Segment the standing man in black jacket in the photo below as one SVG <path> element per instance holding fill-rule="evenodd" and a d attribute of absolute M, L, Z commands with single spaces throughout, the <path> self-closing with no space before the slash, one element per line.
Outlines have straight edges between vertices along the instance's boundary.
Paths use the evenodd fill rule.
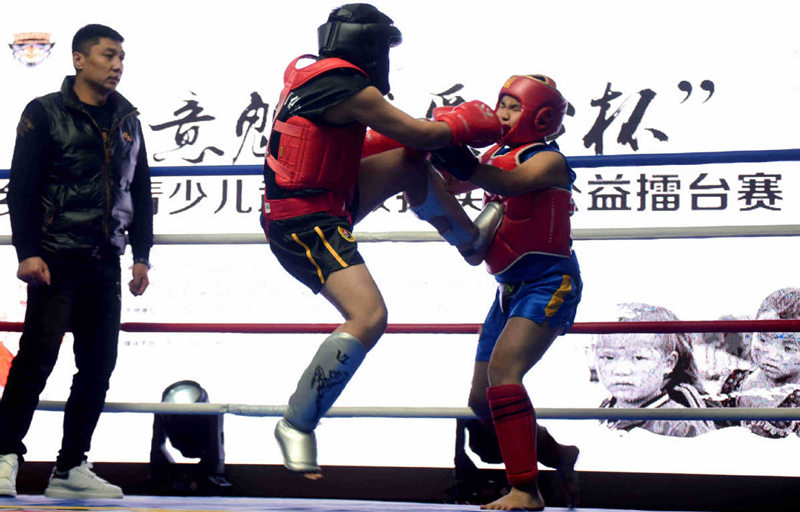
<path fill-rule="evenodd" d="M 29 284 L 24 329 L 0 405 L 0 495 L 16 496 L 16 473 L 26 451 L 23 441 L 42 392 L 56 361 L 64 331 L 73 332 L 76 370 L 65 409 L 62 443 L 45 496 L 61 498 L 122 498 L 122 489 L 95 475 L 86 459 L 116 361 L 121 312 L 120 256 L 124 253 L 127 235 L 132 247 L 134 261 L 129 289 L 133 295 L 142 295 L 148 286 L 149 251 L 153 243 L 152 224 L 153 214 L 149 167 L 137 110 L 116 89 L 123 71 L 122 35 L 104 25 L 86 25 L 74 35 L 72 46 L 75 75 L 66 77 L 60 91 L 34 99 L 26 107 L 19 122 L 8 191 L 13 244 L 19 257 L 18 278 Z"/>

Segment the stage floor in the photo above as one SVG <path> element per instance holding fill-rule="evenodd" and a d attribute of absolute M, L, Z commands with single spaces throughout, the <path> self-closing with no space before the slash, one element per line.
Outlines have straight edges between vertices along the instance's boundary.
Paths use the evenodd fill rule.
<path fill-rule="evenodd" d="M 60 500 L 31 495 L 21 495 L 16 498 L 0 498 L 0 511 L 41 512 L 76 511 L 99 512 L 171 512 L 175 511 L 198 512 L 268 512 L 272 511 L 289 512 L 454 512 L 479 510 L 478 505 L 460 505 L 402 502 L 314 499 L 271 498 L 189 497 L 131 496 L 118 500 Z M 586 508 L 577 509 L 584 512 L 631 512 L 630 510 Z M 546 511 L 564 511 L 569 510 L 561 507 L 547 507 Z"/>

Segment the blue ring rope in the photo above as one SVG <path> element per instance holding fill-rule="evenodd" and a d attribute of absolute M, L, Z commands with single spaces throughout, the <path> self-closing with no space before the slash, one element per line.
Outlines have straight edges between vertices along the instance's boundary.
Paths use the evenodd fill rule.
<path fill-rule="evenodd" d="M 783 149 L 781 150 L 766 150 L 682 153 L 647 154 L 583 156 L 566 157 L 568 162 L 573 168 L 623 167 L 638 166 L 687 165 L 729 163 L 744 163 L 800 160 L 800 149 Z M 151 166 L 151 175 L 155 177 L 172 176 L 242 176 L 262 174 L 262 165 L 213 165 L 209 166 Z M 9 179 L 9 169 L 0 169 L 0 179 Z"/>

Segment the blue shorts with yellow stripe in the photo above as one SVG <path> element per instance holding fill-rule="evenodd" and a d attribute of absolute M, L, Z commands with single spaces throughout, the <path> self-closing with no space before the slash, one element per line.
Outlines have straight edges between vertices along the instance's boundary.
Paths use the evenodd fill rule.
<path fill-rule="evenodd" d="M 476 361 L 489 361 L 497 340 L 510 317 L 521 317 L 529 319 L 538 324 L 542 323 L 546 320 L 551 328 L 560 329 L 565 333 L 570 329 L 574 321 L 578 304 L 581 298 L 582 282 L 579 275 L 555 273 L 544 275 L 535 279 L 508 283 L 498 283 L 498 290 L 493 304 L 483 324 L 476 355 Z"/>
<path fill-rule="evenodd" d="M 315 294 L 319 292 L 331 273 L 354 265 L 363 264 L 364 261 L 358 250 L 357 244 L 352 234 L 352 225 L 347 219 L 324 213 L 316 213 L 288 219 L 268 222 L 270 249 L 284 268 L 294 277 L 311 289 Z"/>

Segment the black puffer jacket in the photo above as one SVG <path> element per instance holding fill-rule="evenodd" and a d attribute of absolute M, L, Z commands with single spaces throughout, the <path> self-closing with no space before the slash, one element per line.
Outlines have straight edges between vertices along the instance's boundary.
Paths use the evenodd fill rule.
<path fill-rule="evenodd" d="M 111 129 L 105 135 L 73 91 L 74 77 L 66 77 L 60 91 L 33 100 L 44 110 L 47 126 L 37 127 L 39 140 L 45 143 L 36 166 L 25 168 L 26 177 L 18 167 L 26 167 L 24 155 L 18 158 L 20 134 L 12 166 L 9 196 L 14 242 L 21 260 L 43 251 L 49 253 L 91 254 L 110 249 L 117 254 L 123 254 L 126 243 L 126 233 L 130 228 L 130 239 L 135 258 L 147 260 L 153 241 L 149 170 L 147 166 L 141 127 L 134 107 L 119 93 L 112 93 L 107 100 L 113 111 Z M 35 211 L 18 203 L 36 198 L 32 193 L 38 194 L 40 205 Z M 35 190 L 20 191 L 20 185 L 30 184 Z M 27 111 L 42 112 L 37 106 L 29 104 Z M 19 219 L 26 213 L 39 219 Z"/>

